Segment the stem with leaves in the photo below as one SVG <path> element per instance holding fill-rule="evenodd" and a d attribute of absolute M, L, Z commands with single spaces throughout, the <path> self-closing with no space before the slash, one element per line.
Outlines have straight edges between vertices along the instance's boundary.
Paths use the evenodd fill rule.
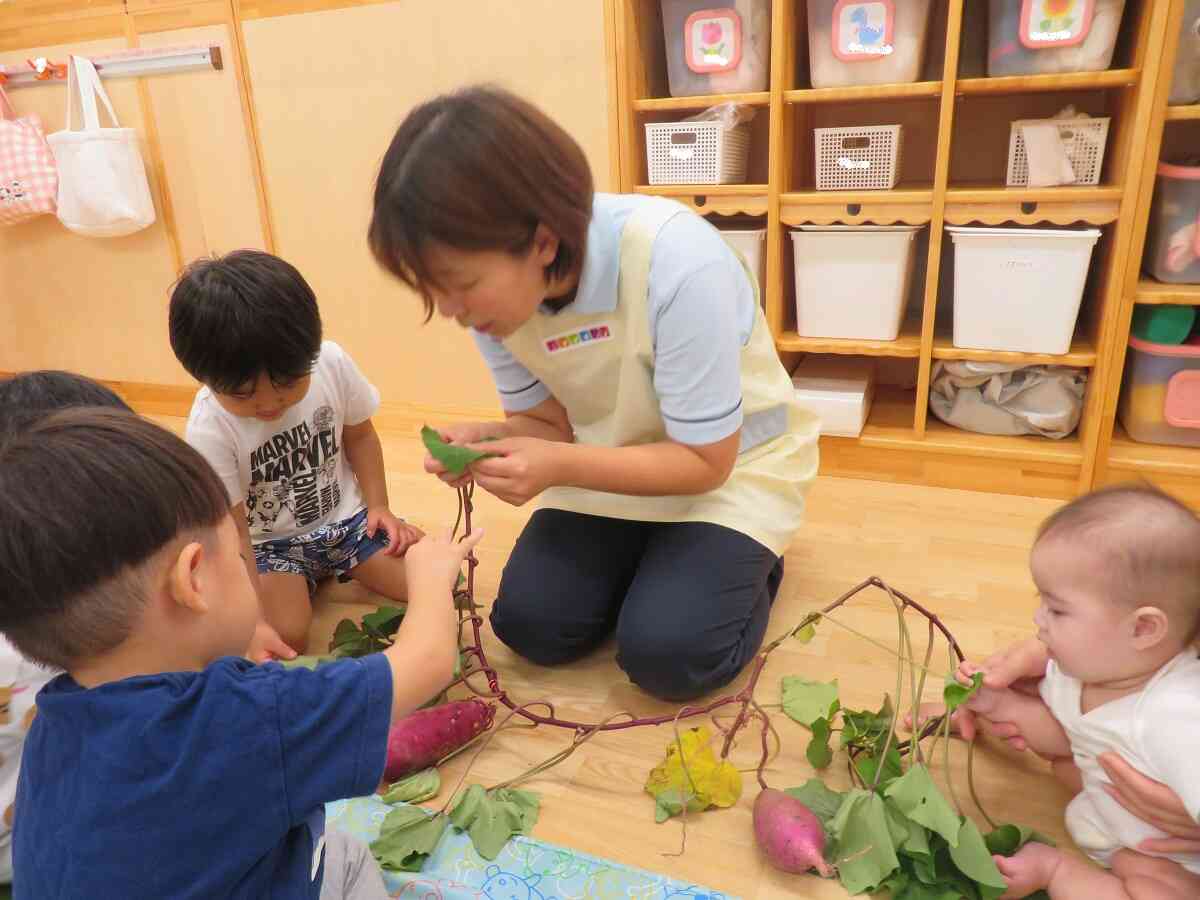
<path fill-rule="evenodd" d="M 577 734 L 570 747 L 502 786 L 513 784 L 556 765 L 598 733 L 671 723 L 679 741 L 678 723 L 685 719 L 713 714 L 728 706 L 738 707 L 731 727 L 717 726 L 724 735 L 720 758 L 726 760 L 740 731 L 754 718 L 762 718 L 762 753 L 756 771 L 760 784 L 765 786 L 763 770 L 769 758 L 767 734 L 775 732 L 766 712 L 753 697 L 770 654 L 802 631 L 824 619 L 894 654 L 899 660 L 896 702 L 884 751 L 884 757 L 892 746 L 900 710 L 904 667 L 909 666 L 915 732 L 909 740 L 895 744 L 902 756 L 910 751 L 919 762 L 922 758 L 921 740 L 933 735 L 935 743 L 943 731 L 949 745 L 950 717 L 942 716 L 921 726 L 916 717 L 928 674 L 935 631 L 940 632 L 948 646 L 953 670 L 965 657 L 958 643 L 939 617 L 916 601 L 876 577 L 866 579 L 822 609 L 808 614 L 794 627 L 764 646 L 753 660 L 745 686 L 738 692 L 698 706 L 685 706 L 672 715 L 638 717 L 624 712 L 593 724 L 559 718 L 551 702 L 517 704 L 501 686 L 498 672 L 491 666 L 483 646 L 482 629 L 483 620 L 475 600 L 475 572 L 478 562 L 473 552 L 467 558 L 466 588 L 456 592 L 456 598 L 464 608 L 461 625 L 470 625 L 470 641 L 462 650 L 465 659 L 464 672 L 458 681 L 477 696 L 496 700 L 510 711 L 500 728 L 515 715 L 534 725 L 568 728 Z M 898 652 L 829 615 L 869 588 L 885 591 L 897 609 L 900 637 Z M 917 662 L 904 614 L 911 609 L 927 620 L 929 639 L 923 664 Z M 471 534 L 474 484 L 458 488 L 459 509 L 454 532 L 462 526 L 465 534 Z M 480 673 L 486 678 L 486 691 L 471 682 Z M 876 786 L 884 768 L 881 756 L 875 775 Z M 476 753 L 476 758 L 491 739 L 485 738 Z M 862 781 L 851 762 L 852 778 Z M 545 708 L 545 714 L 533 711 L 530 707 Z"/>

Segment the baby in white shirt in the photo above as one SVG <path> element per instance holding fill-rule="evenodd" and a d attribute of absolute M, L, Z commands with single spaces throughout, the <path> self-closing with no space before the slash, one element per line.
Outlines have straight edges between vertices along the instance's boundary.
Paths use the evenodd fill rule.
<path fill-rule="evenodd" d="M 1064 506 L 1043 523 L 1031 555 L 1031 570 L 1042 601 L 1033 619 L 1050 658 L 1038 698 L 1010 689 L 982 688 L 967 705 L 990 720 L 1016 724 L 1031 749 L 1048 758 L 1072 758 L 1082 777 L 1083 789 L 1066 808 L 1066 826 L 1077 846 L 1106 869 L 1118 850 L 1133 851 L 1143 840 L 1166 835 L 1135 817 L 1108 794 L 1110 781 L 1096 759 L 1104 752 L 1116 752 L 1144 774 L 1169 786 L 1183 801 L 1193 819 L 1200 819 L 1200 665 L 1193 643 L 1200 629 L 1200 520 L 1189 508 L 1153 488 L 1134 486 L 1095 491 Z M 1004 898 L 1020 898 L 1044 888 L 1053 900 L 1151 900 L 1200 895 L 1161 880 L 1161 864 L 1121 866 L 1124 878 L 1036 842 L 1009 858 L 995 858 L 1009 888 Z M 1200 874 L 1200 853 L 1168 856 L 1186 872 Z M 959 674 L 968 678 L 980 668 L 964 662 Z"/>

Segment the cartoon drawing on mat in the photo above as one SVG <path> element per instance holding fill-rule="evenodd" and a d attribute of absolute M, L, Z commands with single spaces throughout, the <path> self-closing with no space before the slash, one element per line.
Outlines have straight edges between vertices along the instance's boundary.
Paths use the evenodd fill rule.
<path fill-rule="evenodd" d="M 680 891 L 668 891 L 662 900 L 724 900 L 725 895 L 717 893 L 709 893 L 691 888 Z"/>
<path fill-rule="evenodd" d="M 546 900 L 543 894 L 534 887 L 541 881 L 541 875 L 534 875 L 527 878 L 523 878 L 513 873 L 505 872 L 493 864 L 486 869 L 487 880 L 482 884 L 480 891 L 490 900 Z"/>

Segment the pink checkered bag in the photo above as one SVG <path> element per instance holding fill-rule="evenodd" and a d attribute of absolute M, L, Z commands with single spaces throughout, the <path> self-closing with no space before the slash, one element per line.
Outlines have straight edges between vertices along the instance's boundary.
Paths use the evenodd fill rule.
<path fill-rule="evenodd" d="M 0 226 L 17 224 L 39 215 L 55 213 L 58 184 L 57 168 L 53 154 L 47 142 L 40 119 L 34 115 L 18 117 L 0 85 Z"/>

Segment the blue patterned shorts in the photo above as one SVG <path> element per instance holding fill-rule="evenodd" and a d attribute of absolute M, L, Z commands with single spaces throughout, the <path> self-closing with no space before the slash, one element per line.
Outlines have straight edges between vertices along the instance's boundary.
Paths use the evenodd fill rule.
<path fill-rule="evenodd" d="M 387 534 L 380 528 L 374 538 L 366 535 L 366 512 L 365 508 L 351 518 L 324 525 L 308 533 L 290 538 L 267 541 L 254 546 L 255 561 L 259 574 L 296 574 L 306 578 L 311 596 L 320 579 L 336 574 L 341 582 L 349 580 L 351 570 L 387 546 Z"/>

